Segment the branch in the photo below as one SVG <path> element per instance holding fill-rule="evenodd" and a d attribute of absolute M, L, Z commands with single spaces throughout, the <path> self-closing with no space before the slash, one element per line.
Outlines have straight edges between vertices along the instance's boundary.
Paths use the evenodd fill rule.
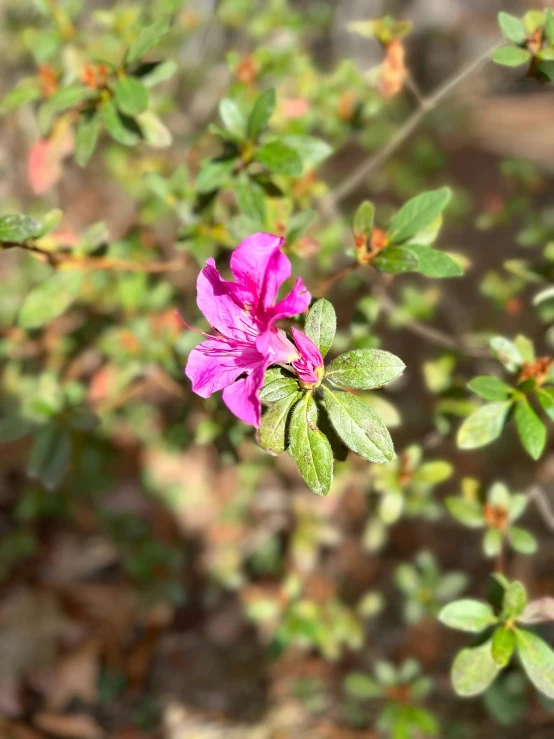
<path fill-rule="evenodd" d="M 452 76 L 431 95 L 421 99 L 418 107 L 382 149 L 360 164 L 335 190 L 333 194 L 323 199 L 323 208 L 333 212 L 337 204 L 343 200 L 360 184 L 366 179 L 371 172 L 382 164 L 405 142 L 429 112 L 435 108 L 463 81 L 470 76 L 489 60 L 499 44 L 497 40 L 494 45 L 485 52 Z"/>
<path fill-rule="evenodd" d="M 551 530 L 554 530 L 554 511 L 550 502 L 544 490 L 539 485 L 535 485 L 529 490 L 528 495 L 530 499 L 535 501 L 538 510 L 546 524 Z"/>

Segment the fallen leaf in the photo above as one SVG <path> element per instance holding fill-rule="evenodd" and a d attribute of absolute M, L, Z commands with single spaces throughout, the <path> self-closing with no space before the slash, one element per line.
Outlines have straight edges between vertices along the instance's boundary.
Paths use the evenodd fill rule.
<path fill-rule="evenodd" d="M 81 714 L 62 714 L 50 712 L 40 712 L 33 717 L 34 724 L 39 728 L 55 736 L 64 739 L 103 739 L 106 735 L 99 725 L 89 716 Z"/>
<path fill-rule="evenodd" d="M 54 672 L 52 682 L 52 688 L 47 697 L 47 708 L 56 710 L 65 708 L 74 698 L 79 698 L 86 704 L 94 704 L 98 701 L 97 687 L 99 668 L 99 662 L 98 645 L 96 641 L 90 640 L 61 658 Z"/>

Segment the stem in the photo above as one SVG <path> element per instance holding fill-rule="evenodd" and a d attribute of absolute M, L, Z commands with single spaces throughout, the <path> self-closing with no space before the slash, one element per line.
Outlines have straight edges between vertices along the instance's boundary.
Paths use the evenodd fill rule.
<path fill-rule="evenodd" d="M 535 485 L 530 490 L 528 494 L 529 498 L 535 501 L 537 507 L 544 521 L 550 529 L 554 530 L 554 512 L 545 492 L 539 485 Z"/>
<path fill-rule="evenodd" d="M 485 64 L 499 45 L 497 40 L 494 45 L 481 55 L 453 75 L 430 96 L 421 98 L 418 107 L 382 149 L 363 162 L 337 187 L 332 195 L 324 200 L 324 206 L 332 212 L 338 203 L 345 199 L 354 189 L 366 179 L 371 172 L 387 160 L 407 139 L 428 113 L 439 105 L 459 84 Z"/>

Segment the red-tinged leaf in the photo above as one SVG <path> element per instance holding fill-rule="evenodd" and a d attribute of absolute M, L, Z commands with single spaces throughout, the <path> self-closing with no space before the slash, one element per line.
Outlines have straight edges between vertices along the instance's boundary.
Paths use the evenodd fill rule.
<path fill-rule="evenodd" d="M 63 171 L 62 167 L 63 161 L 74 149 L 74 137 L 70 128 L 55 133 L 48 138 L 38 140 L 31 149 L 28 160 L 28 177 L 31 188 L 36 195 L 43 195 L 54 187 L 61 178 Z"/>

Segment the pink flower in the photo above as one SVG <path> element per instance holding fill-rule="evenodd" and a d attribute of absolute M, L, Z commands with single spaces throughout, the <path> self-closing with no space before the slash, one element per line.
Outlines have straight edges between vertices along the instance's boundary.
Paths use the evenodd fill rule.
<path fill-rule="evenodd" d="M 192 382 L 192 390 L 205 399 L 218 390 L 223 390 L 223 399 L 228 408 L 240 419 L 259 428 L 261 416 L 261 404 L 258 394 L 263 384 L 265 372 L 270 365 L 299 359 L 298 352 L 283 332 L 276 327 L 277 321 L 305 311 L 312 298 L 299 277 L 288 297 L 276 303 L 279 288 L 291 275 L 290 261 L 281 251 L 284 240 L 274 235 L 263 233 L 256 233 L 244 240 L 232 253 L 230 264 L 235 282 L 225 281 L 217 270 L 213 259 L 208 259 L 197 280 L 197 304 L 217 333 L 191 351 L 185 372 Z"/>
<path fill-rule="evenodd" d="M 314 343 L 304 334 L 296 328 L 292 328 L 292 333 L 294 341 L 300 353 L 300 357 L 291 363 L 296 372 L 302 385 L 307 388 L 316 386 L 320 384 L 323 374 L 323 358 L 320 351 Z"/>

